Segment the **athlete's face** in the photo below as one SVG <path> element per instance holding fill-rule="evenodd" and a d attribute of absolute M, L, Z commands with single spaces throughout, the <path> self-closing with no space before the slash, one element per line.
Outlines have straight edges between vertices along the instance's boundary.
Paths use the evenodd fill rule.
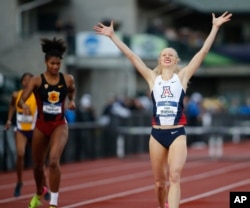
<path fill-rule="evenodd" d="M 29 81 L 30 81 L 31 77 L 30 75 L 26 75 L 22 80 L 22 82 L 21 83 L 23 88 L 27 88 L 25 87 L 27 86 Z"/>
<path fill-rule="evenodd" d="M 176 65 L 178 61 L 178 57 L 177 53 L 174 49 L 170 48 L 167 48 L 163 49 L 160 55 L 159 60 L 159 64 L 164 67 Z"/>
<path fill-rule="evenodd" d="M 45 63 L 46 63 L 47 69 L 51 74 L 57 74 L 59 72 L 61 65 L 61 59 L 58 57 L 51 57 L 47 59 Z"/>

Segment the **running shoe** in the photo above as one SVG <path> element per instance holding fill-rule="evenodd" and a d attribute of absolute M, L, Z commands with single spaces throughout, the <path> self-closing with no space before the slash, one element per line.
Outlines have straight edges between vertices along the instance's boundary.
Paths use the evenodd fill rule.
<path fill-rule="evenodd" d="M 46 201 L 50 200 L 50 193 L 48 187 L 44 186 L 43 189 L 43 193 L 42 194 L 45 200 L 48 200 Z"/>
<path fill-rule="evenodd" d="M 28 208 L 36 208 L 41 205 L 40 198 L 40 196 L 36 195 L 34 195 L 31 200 Z"/>
<path fill-rule="evenodd" d="M 21 195 L 21 189 L 23 185 L 23 183 L 22 182 L 18 182 L 16 185 L 15 189 L 14 190 L 14 196 L 17 197 Z"/>

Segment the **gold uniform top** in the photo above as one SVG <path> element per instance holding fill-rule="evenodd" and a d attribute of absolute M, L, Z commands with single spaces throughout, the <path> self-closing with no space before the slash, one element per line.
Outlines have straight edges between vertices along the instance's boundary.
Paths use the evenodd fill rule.
<path fill-rule="evenodd" d="M 37 106 L 36 102 L 35 95 L 32 93 L 26 101 L 25 104 L 27 104 L 30 108 L 31 115 L 25 115 L 23 114 L 23 110 L 20 108 L 19 108 L 17 104 L 19 99 L 21 95 L 23 90 L 20 90 L 18 93 L 16 101 L 16 121 L 17 129 L 24 131 L 31 131 L 34 129 L 37 115 Z"/>

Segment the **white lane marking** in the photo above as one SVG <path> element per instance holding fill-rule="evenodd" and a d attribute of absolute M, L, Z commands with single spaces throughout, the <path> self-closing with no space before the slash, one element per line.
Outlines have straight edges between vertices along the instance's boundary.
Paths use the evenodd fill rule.
<path fill-rule="evenodd" d="M 117 164 L 110 166 L 98 168 L 88 169 L 84 169 L 81 171 L 75 171 L 71 173 L 62 173 L 62 180 L 67 179 L 74 178 L 78 176 L 84 177 L 85 176 L 92 175 L 93 177 L 93 172 L 98 173 L 96 174 L 103 173 L 107 173 L 111 172 L 113 173 L 117 171 L 132 169 L 142 167 L 149 167 L 150 169 L 150 164 L 148 163 L 142 163 L 144 164 L 139 163 L 139 164 L 135 162 L 136 163 L 131 162 L 133 163 L 119 164 Z M 187 163 L 185 167 L 186 168 L 192 168 L 198 166 L 204 165 L 205 164 L 202 162 L 197 163 L 197 162 L 194 163 Z M 8 188 L 12 188 L 16 185 L 15 181 L 14 183 L 4 184 L 5 185 L 0 185 L 0 190 L 4 190 Z M 33 185 L 35 184 L 34 179 L 30 179 L 32 180 L 25 180 L 24 183 L 26 185 Z"/>
<path fill-rule="evenodd" d="M 94 182 L 84 183 L 76 185 L 65 187 L 60 190 L 60 193 L 69 191 L 76 190 L 102 185 L 108 180 L 108 184 L 113 183 L 120 181 L 119 182 L 136 179 L 137 178 L 141 178 L 144 174 L 144 177 L 151 175 L 151 171 L 144 171 L 144 172 L 132 174 L 124 176 L 117 177 L 109 179 L 105 179 Z M 231 171 L 240 169 L 246 167 L 247 162 L 243 162 L 245 163 L 241 163 L 234 165 L 226 167 L 222 167 L 222 168 L 203 173 L 197 174 L 192 176 L 184 177 L 181 182 L 188 182 L 210 177 L 216 175 L 224 174 Z M 118 194 L 120 197 L 130 195 L 135 193 L 139 193 L 147 191 L 153 189 L 154 187 L 153 185 L 149 185 L 143 187 L 126 191 L 97 198 L 81 202 L 82 203 L 89 203 L 87 204 L 98 202 L 101 198 L 101 201 L 107 200 L 109 199 L 116 198 Z M 18 198 L 14 197 L 8 198 L 1 200 L 0 199 L 0 204 L 15 201 L 22 199 L 32 198 L 33 194 L 27 194 L 19 197 Z M 65 207 L 61 207 L 64 208 L 70 208 L 67 206 Z M 76 207 L 74 205 L 74 204 L 70 206 Z"/>
<path fill-rule="evenodd" d="M 230 184 L 225 186 L 219 187 L 221 188 L 214 189 L 210 191 L 206 192 L 186 198 L 187 199 L 182 199 L 180 203 L 182 204 L 193 201 L 203 198 L 220 193 L 225 191 L 230 190 L 234 188 L 241 187 L 239 186 L 244 186 L 250 184 L 250 179 L 246 179 L 246 180 L 239 181 L 235 183 Z"/>
<path fill-rule="evenodd" d="M 153 189 L 155 187 L 152 185 L 148 186 L 146 186 L 139 188 L 126 191 L 114 194 L 112 194 L 96 198 L 73 204 L 61 207 L 62 208 L 73 208 L 77 207 L 91 204 L 108 200 L 112 199 L 126 196 L 143 192 L 148 191 Z M 223 186 L 217 189 L 215 189 L 211 191 L 205 192 L 201 194 L 197 195 L 181 200 L 181 202 L 179 203 L 183 204 L 189 202 L 216 194 L 234 188 L 244 185 L 250 184 L 250 179 L 246 179 L 248 180 L 245 180 L 230 184 L 226 186 Z"/>
<path fill-rule="evenodd" d="M 155 189 L 153 185 L 148 185 L 150 186 L 146 186 L 139 188 L 130 190 L 114 194 L 112 194 L 96 198 L 73 204 L 67 206 L 61 207 L 64 208 L 74 208 L 80 206 L 91 204 L 119 197 L 122 197 L 130 195 L 147 191 Z M 182 182 L 188 182 L 197 180 L 210 177 L 215 175 L 224 174 L 227 172 L 231 172 L 233 170 L 244 168 L 246 167 L 246 163 L 240 163 L 242 164 L 238 164 L 228 167 L 219 169 L 208 172 L 203 173 L 192 176 L 186 177 L 183 178 Z M 235 183 L 234 185 L 236 188 L 236 185 L 241 185 L 241 183 Z"/>

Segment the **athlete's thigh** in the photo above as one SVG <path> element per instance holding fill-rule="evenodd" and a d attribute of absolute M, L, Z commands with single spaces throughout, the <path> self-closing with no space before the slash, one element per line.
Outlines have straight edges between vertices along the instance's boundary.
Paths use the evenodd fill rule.
<path fill-rule="evenodd" d="M 168 150 L 164 147 L 156 140 L 154 139 L 152 135 L 150 136 L 149 145 L 149 149 L 150 157 L 153 173 L 156 179 L 157 178 L 161 178 L 166 177 L 167 166 Z"/>
<path fill-rule="evenodd" d="M 26 143 L 27 145 L 27 140 L 26 136 L 21 133 L 20 131 L 16 130 L 15 134 L 16 150 L 18 155 L 24 155 L 25 151 Z"/>
<path fill-rule="evenodd" d="M 170 146 L 169 151 L 168 159 L 168 163 L 170 168 L 170 172 L 171 170 L 176 171 L 181 171 L 186 161 L 187 155 L 187 148 L 186 139 L 186 135 L 182 135 L 178 137 L 177 137 Z"/>
<path fill-rule="evenodd" d="M 45 161 L 49 146 L 49 138 L 38 129 L 36 127 L 33 132 L 32 141 L 32 156 L 34 161 L 38 163 L 43 163 Z"/>
<path fill-rule="evenodd" d="M 67 124 L 63 124 L 56 127 L 51 135 L 50 140 L 50 152 L 49 156 L 51 159 L 51 157 L 55 158 L 60 159 L 60 157 L 63 151 L 68 139 L 68 128 Z"/>

